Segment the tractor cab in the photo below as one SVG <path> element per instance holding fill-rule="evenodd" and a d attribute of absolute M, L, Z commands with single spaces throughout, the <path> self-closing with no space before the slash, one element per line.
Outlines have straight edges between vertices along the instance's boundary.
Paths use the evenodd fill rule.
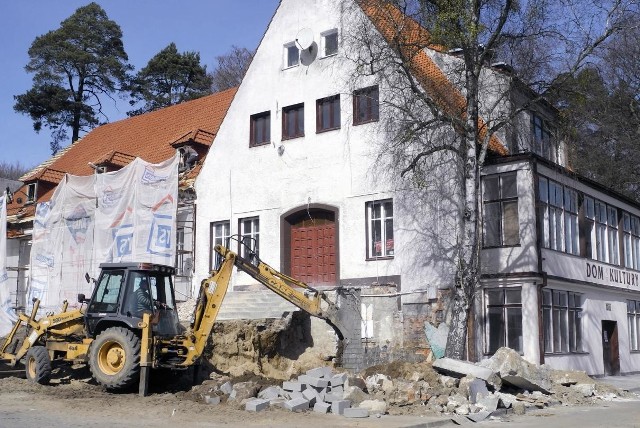
<path fill-rule="evenodd" d="M 145 312 L 151 314 L 151 323 L 154 334 L 160 337 L 178 335 L 180 328 L 176 307 L 172 277 L 174 273 L 173 267 L 148 263 L 104 263 L 100 265 L 101 273 L 96 283 L 92 297 L 89 301 L 85 314 L 86 326 L 90 336 L 94 337 L 109 326 L 125 324 L 129 329 L 137 330 Z"/>

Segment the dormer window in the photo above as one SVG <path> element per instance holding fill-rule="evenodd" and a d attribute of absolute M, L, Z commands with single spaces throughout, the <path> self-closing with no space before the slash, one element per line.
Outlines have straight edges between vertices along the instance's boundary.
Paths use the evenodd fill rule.
<path fill-rule="evenodd" d="M 555 162 L 556 160 L 556 147 L 553 138 L 553 134 L 548 121 L 544 119 L 539 115 L 533 112 L 531 115 L 532 143 L 532 151 L 541 156 Z"/>
<path fill-rule="evenodd" d="M 290 42 L 284 46 L 284 60 L 285 68 L 289 68 L 294 67 L 299 65 L 300 57 L 300 53 L 298 48 L 294 42 Z"/>
<path fill-rule="evenodd" d="M 36 194 L 37 187 L 37 183 L 29 183 L 27 187 L 27 199 L 26 203 L 33 203 L 36 201 L 37 197 L 37 192 Z"/>
<path fill-rule="evenodd" d="M 338 33 L 337 29 L 333 29 L 328 31 L 321 33 L 321 52 L 323 57 L 331 56 L 337 54 L 338 48 Z"/>
<path fill-rule="evenodd" d="M 108 172 L 107 166 L 101 165 L 103 166 L 97 166 L 95 170 L 96 172 L 96 174 L 102 174 Z"/>

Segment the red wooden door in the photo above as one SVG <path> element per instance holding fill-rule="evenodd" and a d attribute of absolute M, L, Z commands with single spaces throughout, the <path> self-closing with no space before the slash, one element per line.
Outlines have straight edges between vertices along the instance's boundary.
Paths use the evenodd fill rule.
<path fill-rule="evenodd" d="M 335 284 L 336 280 L 336 256 L 335 233 L 335 223 L 326 223 L 315 226 L 293 226 L 291 232 L 291 272 L 293 277 L 308 284 Z"/>

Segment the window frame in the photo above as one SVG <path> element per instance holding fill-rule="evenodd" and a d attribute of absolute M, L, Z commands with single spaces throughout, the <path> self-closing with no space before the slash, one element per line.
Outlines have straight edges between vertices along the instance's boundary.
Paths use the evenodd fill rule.
<path fill-rule="evenodd" d="M 253 217 L 238 218 L 238 229 L 240 238 L 238 242 L 238 253 L 241 257 L 246 258 L 247 256 L 245 249 L 245 245 L 243 245 L 244 240 L 246 237 L 253 238 L 248 240 L 247 245 L 255 244 L 255 247 L 251 249 L 254 250 L 256 254 L 258 254 L 259 248 L 259 243 L 260 227 L 259 216 L 251 216 Z M 248 221 L 251 226 L 251 230 L 247 233 L 245 226 L 247 226 Z"/>
<path fill-rule="evenodd" d="M 210 250 L 209 267 L 210 272 L 222 262 L 222 256 L 213 250 L 216 244 L 221 244 L 228 247 L 231 234 L 231 224 L 230 220 L 221 220 L 219 221 L 210 222 L 210 235 L 209 246 Z M 222 229 L 222 234 L 218 235 L 217 230 L 219 225 Z"/>
<path fill-rule="evenodd" d="M 629 348 L 631 352 L 640 352 L 640 301 L 636 300 L 627 300 L 627 313 L 629 336 Z"/>
<path fill-rule="evenodd" d="M 34 182 L 27 184 L 26 200 L 25 204 L 32 204 L 36 202 L 37 200 L 37 182 Z"/>
<path fill-rule="evenodd" d="M 393 216 L 394 217 L 393 199 L 388 199 L 369 201 L 365 203 L 366 235 L 366 261 L 377 260 L 386 260 L 393 259 L 395 255 L 395 236 Z M 380 242 L 381 255 L 374 255 L 375 244 L 374 241 L 374 222 L 380 222 L 380 240 L 375 242 Z M 380 217 L 373 218 L 373 214 L 375 206 L 380 206 Z M 387 227 L 387 222 L 390 222 L 391 232 L 391 247 L 389 250 L 389 241 Z M 391 215 L 388 214 L 390 206 Z"/>
<path fill-rule="evenodd" d="M 512 247 L 520 245 L 520 226 L 518 208 L 519 210 L 518 197 L 518 180 L 517 171 L 486 175 L 482 177 L 483 186 L 482 189 L 483 215 L 483 229 L 482 234 L 483 248 L 489 248 Z M 490 224 L 486 221 L 490 218 L 488 215 L 488 206 L 495 206 L 499 208 L 498 213 L 499 220 L 498 231 L 498 245 L 487 245 L 488 226 Z M 507 237 L 505 234 L 508 210 L 504 209 L 506 205 L 514 205 L 515 202 L 515 217 L 517 233 L 517 241 L 512 243 L 507 243 Z M 515 181 L 515 195 L 505 195 L 503 182 L 506 178 L 513 176 Z M 486 186 L 489 180 L 498 179 L 497 197 L 490 197 L 490 190 Z"/>
<path fill-rule="evenodd" d="M 353 125 L 359 125 L 378 121 L 380 113 L 379 86 L 377 85 L 373 85 L 365 88 L 358 89 L 353 92 Z M 359 112 L 362 100 L 368 100 L 366 107 L 367 111 L 367 114 L 365 118 L 360 119 Z M 375 97 L 370 94 L 375 93 Z"/>
<path fill-rule="evenodd" d="M 530 116 L 531 126 L 532 148 L 533 152 L 541 156 L 554 162 L 557 162 L 557 148 L 554 142 L 554 128 L 548 125 L 550 121 L 542 117 L 539 113 L 532 111 Z"/>
<path fill-rule="evenodd" d="M 506 346 L 510 347 L 520 354 L 524 353 L 524 337 L 522 319 L 522 312 L 523 308 L 522 301 L 522 287 L 494 287 L 485 289 L 483 295 L 485 303 L 484 308 L 484 313 L 485 317 L 484 324 L 484 351 L 485 355 L 492 355 L 501 347 Z M 519 308 L 520 316 L 514 317 L 520 320 L 519 331 L 516 325 L 514 331 L 520 335 L 515 339 L 519 338 L 518 346 L 521 348 L 511 346 L 513 338 L 510 338 L 510 317 L 509 312 Z M 500 312 L 500 320 L 497 324 L 497 328 L 498 342 L 495 348 L 491 346 L 492 342 L 491 315 L 490 316 L 491 309 L 498 309 Z M 501 293 L 501 303 L 492 303 L 489 294 L 497 292 Z M 509 301 L 507 292 L 515 292 L 516 290 L 519 294 L 519 301 L 513 302 Z"/>
<path fill-rule="evenodd" d="M 584 294 L 566 290 L 562 290 L 547 288 L 542 289 L 542 317 L 543 349 L 544 353 L 550 355 L 584 353 L 584 339 L 582 317 L 583 312 Z M 580 302 L 580 305 L 575 304 L 577 298 Z"/>
<path fill-rule="evenodd" d="M 332 96 L 322 98 L 316 100 L 316 133 L 321 133 L 339 129 L 341 128 L 341 108 L 340 95 L 337 94 Z M 324 111 L 323 107 L 327 104 L 329 105 L 329 125 L 327 128 L 323 128 Z M 337 124 L 333 122 L 337 113 Z"/>
<path fill-rule="evenodd" d="M 299 104 L 290 105 L 282 108 L 282 141 L 287 140 L 304 137 L 304 103 L 297 103 Z M 294 133 L 293 134 L 289 128 L 289 115 L 293 114 L 294 116 L 293 122 L 295 127 Z"/>
<path fill-rule="evenodd" d="M 283 49 L 284 47 L 283 69 L 289 69 L 297 67 L 300 65 L 300 50 L 294 41 L 284 44 Z M 296 50 L 297 56 L 294 62 L 290 61 L 291 57 L 292 47 Z"/>
<path fill-rule="evenodd" d="M 577 190 L 541 175 L 538 178 L 538 216 L 540 220 L 540 226 L 541 244 L 543 248 L 578 256 L 581 254 L 580 243 L 580 211 L 579 194 Z"/>
<path fill-rule="evenodd" d="M 334 29 L 328 30 L 321 33 L 321 58 L 325 58 L 338 55 L 339 47 L 339 40 L 340 42 L 338 30 L 339 29 L 335 28 Z M 335 35 L 336 39 L 335 44 L 335 51 L 327 53 L 327 38 L 334 35 Z"/>
<path fill-rule="evenodd" d="M 250 142 L 249 147 L 255 147 L 262 146 L 270 144 L 271 140 L 271 125 L 270 127 L 271 114 L 270 110 L 250 115 Z M 262 133 L 264 136 L 263 141 L 257 141 L 257 136 L 259 135 L 257 132 L 257 124 L 262 124 Z M 263 120 L 264 118 L 264 122 L 257 122 Z"/>

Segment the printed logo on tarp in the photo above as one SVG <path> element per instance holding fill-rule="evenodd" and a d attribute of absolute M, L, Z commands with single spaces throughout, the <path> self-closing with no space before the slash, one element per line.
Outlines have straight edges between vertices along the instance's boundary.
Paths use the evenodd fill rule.
<path fill-rule="evenodd" d="M 3 312 L 7 314 L 10 319 L 15 320 L 16 318 L 16 313 L 12 305 L 10 297 L 7 297 L 0 305 L 0 312 Z"/>
<path fill-rule="evenodd" d="M 118 259 L 132 254 L 133 250 L 133 233 L 134 229 L 132 224 L 126 224 L 114 229 L 113 231 L 114 253 L 114 258 Z"/>
<path fill-rule="evenodd" d="M 145 169 L 141 178 L 141 183 L 146 185 L 155 184 L 162 182 L 167 181 L 170 175 L 158 175 L 153 168 L 149 166 L 145 166 Z"/>
<path fill-rule="evenodd" d="M 103 207 L 109 208 L 114 206 L 122 197 L 122 191 L 115 191 L 110 187 L 106 187 L 103 192 L 101 199 Z"/>
<path fill-rule="evenodd" d="M 53 256 L 49 254 L 37 253 L 35 256 L 35 260 L 40 263 L 37 263 L 41 266 L 52 268 L 55 266 L 55 260 Z"/>
<path fill-rule="evenodd" d="M 8 280 L 8 273 L 7 271 L 3 269 L 4 270 L 0 270 L 0 284 Z"/>
<path fill-rule="evenodd" d="M 91 219 L 84 208 L 81 206 L 77 206 L 69 217 L 65 218 L 65 222 L 70 233 L 76 244 L 82 244 L 86 239 L 86 234 L 89 227 L 91 223 Z"/>
<path fill-rule="evenodd" d="M 165 257 L 172 257 L 171 247 L 172 245 L 171 239 L 173 224 L 173 216 L 170 215 L 154 214 L 154 218 L 152 223 L 147 246 L 147 253 L 158 255 Z"/>
<path fill-rule="evenodd" d="M 32 308 L 33 304 L 33 300 L 36 299 L 42 300 L 46 289 L 48 285 L 47 283 L 40 280 L 34 279 L 32 278 L 30 285 L 29 297 L 27 301 L 27 305 Z"/>
<path fill-rule="evenodd" d="M 42 203 L 38 203 L 36 207 L 35 219 L 34 221 L 37 226 L 44 228 L 46 227 L 46 221 L 49 214 L 51 210 L 51 202 L 44 202 Z"/>

